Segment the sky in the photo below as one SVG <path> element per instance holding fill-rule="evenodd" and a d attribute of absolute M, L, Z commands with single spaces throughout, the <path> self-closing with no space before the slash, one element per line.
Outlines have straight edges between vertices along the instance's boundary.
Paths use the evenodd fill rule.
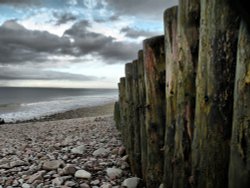
<path fill-rule="evenodd" d="M 163 13 L 165 9 L 177 4 L 177 0 L 0 0 L 0 87 L 53 87 L 76 88 L 116 88 L 120 77 L 124 76 L 124 65 L 129 62 L 137 58 L 137 54 L 138 50 L 142 49 L 142 41 L 147 38 L 163 34 Z"/>

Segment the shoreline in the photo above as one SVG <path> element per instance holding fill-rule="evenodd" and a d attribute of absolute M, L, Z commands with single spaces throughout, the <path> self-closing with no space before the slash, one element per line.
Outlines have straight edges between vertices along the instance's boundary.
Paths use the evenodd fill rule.
<path fill-rule="evenodd" d="M 108 115 L 113 115 L 114 107 L 114 102 L 108 102 L 110 103 L 102 104 L 95 106 L 83 107 L 65 111 L 66 112 L 61 112 L 49 115 L 43 116 L 39 118 L 35 118 L 28 120 L 18 120 L 14 122 L 7 122 L 4 124 L 17 124 L 35 122 L 41 122 L 50 121 L 63 120 L 81 118 L 90 117 L 94 117 Z"/>

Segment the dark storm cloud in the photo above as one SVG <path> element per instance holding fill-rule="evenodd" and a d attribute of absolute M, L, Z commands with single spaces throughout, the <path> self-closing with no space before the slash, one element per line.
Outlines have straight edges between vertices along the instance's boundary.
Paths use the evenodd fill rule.
<path fill-rule="evenodd" d="M 41 0 L 0 0 L 0 5 L 3 4 L 3 5 L 18 6 L 34 6 L 34 5 L 36 6 L 41 4 Z"/>
<path fill-rule="evenodd" d="M 57 19 L 56 24 L 56 25 L 60 25 L 65 24 L 69 22 L 77 20 L 77 19 L 76 15 L 75 15 L 71 13 L 59 13 L 55 12 L 54 14 L 53 12 L 53 16 Z"/>
<path fill-rule="evenodd" d="M 21 64 L 29 62 L 40 63 L 47 61 L 49 57 L 55 55 L 60 56 L 69 55 L 76 58 L 90 54 L 94 56 L 99 57 L 106 63 L 111 64 L 135 58 L 137 51 L 141 46 L 135 43 L 117 42 L 114 38 L 103 35 L 103 34 L 92 32 L 88 30 L 91 25 L 88 21 L 84 21 L 78 22 L 71 27 L 70 29 L 66 30 L 63 37 L 59 37 L 48 32 L 44 31 L 28 30 L 13 20 L 11 20 L 4 23 L 0 28 L 0 64 Z"/>
<path fill-rule="evenodd" d="M 8 62 L 22 63 L 22 62 L 35 60 L 37 61 L 41 60 L 46 59 L 45 54 L 55 54 L 60 53 L 61 49 L 69 47 L 70 43 L 69 39 L 65 38 L 61 38 L 46 31 L 38 31 L 28 30 L 13 20 L 11 20 L 4 23 L 0 28 L 0 63 L 10 63 Z"/>
<path fill-rule="evenodd" d="M 63 73 L 65 72 L 50 71 L 35 69 L 25 69 L 18 67 L 1 67 L 0 76 L 0 80 L 62 80 L 81 81 L 88 81 L 99 80 L 100 78 L 93 76 L 88 76 L 79 74 Z"/>
<path fill-rule="evenodd" d="M 111 37 L 108 37 L 99 33 L 91 32 L 88 31 L 88 22 L 84 21 L 74 24 L 71 29 L 65 31 L 65 35 L 73 38 L 75 42 L 74 41 L 74 46 L 78 48 L 79 51 L 75 52 L 75 55 L 83 54 L 87 54 L 91 52 L 94 52 L 94 54 L 98 55 L 105 59 L 110 61 L 105 63 L 113 63 L 117 61 L 133 59 L 137 53 L 137 49 L 138 51 L 140 47 L 141 46 L 135 43 L 123 42 L 119 42 L 115 41 L 115 39 Z"/>
<path fill-rule="evenodd" d="M 155 36 L 161 34 L 157 32 L 146 31 L 132 28 L 128 27 L 124 27 L 126 28 L 122 28 L 121 31 L 123 33 L 125 33 L 125 36 L 132 38 L 146 37 L 150 37 Z"/>
<path fill-rule="evenodd" d="M 112 8 L 119 14 L 127 15 L 131 16 L 135 16 L 137 15 L 149 18 L 158 19 L 162 19 L 163 17 L 163 13 L 165 9 L 174 5 L 176 5 L 178 4 L 178 0 L 130 0 L 106 0 L 108 4 L 108 6 Z"/>

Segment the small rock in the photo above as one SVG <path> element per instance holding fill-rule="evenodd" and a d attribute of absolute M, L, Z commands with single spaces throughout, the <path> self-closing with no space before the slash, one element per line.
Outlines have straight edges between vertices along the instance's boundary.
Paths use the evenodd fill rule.
<path fill-rule="evenodd" d="M 60 177 L 56 177 L 58 178 L 53 179 L 52 183 L 54 187 L 55 186 L 60 186 L 64 183 L 64 179 Z"/>
<path fill-rule="evenodd" d="M 62 173 L 64 175 L 74 175 L 77 170 L 75 165 L 71 164 L 68 164 L 63 168 Z"/>
<path fill-rule="evenodd" d="M 12 168 L 21 166 L 25 166 L 29 164 L 21 160 L 16 160 L 18 161 L 14 161 L 10 162 L 10 167 Z"/>
<path fill-rule="evenodd" d="M 109 150 L 104 148 L 100 148 L 96 150 L 93 152 L 94 157 L 95 156 L 98 156 L 107 154 L 109 151 Z"/>
<path fill-rule="evenodd" d="M 76 185 L 76 183 L 72 181 L 66 181 L 64 185 L 70 187 L 75 187 Z"/>
<path fill-rule="evenodd" d="M 30 185 L 25 183 L 23 185 L 22 183 L 22 188 L 30 188 Z"/>
<path fill-rule="evenodd" d="M 122 186 L 129 188 L 137 188 L 138 185 L 140 181 L 140 179 L 136 177 L 132 177 L 132 178 L 125 179 L 122 184 Z"/>
<path fill-rule="evenodd" d="M 55 170 L 62 166 L 63 164 L 63 162 L 59 160 L 54 160 L 50 161 L 45 161 L 42 166 L 42 169 L 47 170 Z"/>
<path fill-rule="evenodd" d="M 105 184 L 101 185 L 101 188 L 112 188 L 112 185 L 109 183 L 103 183 Z"/>
<path fill-rule="evenodd" d="M 88 184 L 84 183 L 82 184 L 80 184 L 80 188 L 90 188 L 90 186 Z"/>
<path fill-rule="evenodd" d="M 93 182 L 92 180 L 90 184 L 93 185 L 97 185 L 101 182 L 98 180 L 94 180 Z"/>
<path fill-rule="evenodd" d="M 85 146 L 83 145 L 76 147 L 72 149 L 71 148 L 71 153 L 78 154 L 83 154 L 85 151 Z"/>
<path fill-rule="evenodd" d="M 77 178 L 88 179 L 92 178 L 91 177 L 91 174 L 88 172 L 84 170 L 80 170 L 76 171 L 74 176 Z"/>
<path fill-rule="evenodd" d="M 37 172 L 37 173 L 30 176 L 27 182 L 28 183 L 32 184 L 35 180 L 43 180 L 43 175 L 47 172 L 43 171 L 39 171 L 41 172 Z"/>
<path fill-rule="evenodd" d="M 111 179 L 115 179 L 119 177 L 121 177 L 122 174 L 122 170 L 117 168 L 107 168 L 106 172 L 107 172 L 108 177 Z"/>
<path fill-rule="evenodd" d="M 118 154 L 121 156 L 125 155 L 126 151 L 126 148 L 123 146 L 121 146 L 118 151 Z"/>

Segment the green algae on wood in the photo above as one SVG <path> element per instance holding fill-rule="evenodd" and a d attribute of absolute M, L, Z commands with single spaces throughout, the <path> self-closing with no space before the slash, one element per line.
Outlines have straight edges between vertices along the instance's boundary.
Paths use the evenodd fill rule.
<path fill-rule="evenodd" d="M 165 126 L 165 112 L 166 108 L 165 103 L 165 58 L 164 39 L 164 35 L 144 40 L 143 45 L 144 56 L 145 70 L 145 77 L 146 99 L 146 124 L 147 146 L 147 163 L 146 186 L 149 187 L 158 187 L 162 181 L 163 173 L 163 161 L 164 163 L 163 153 Z"/>

